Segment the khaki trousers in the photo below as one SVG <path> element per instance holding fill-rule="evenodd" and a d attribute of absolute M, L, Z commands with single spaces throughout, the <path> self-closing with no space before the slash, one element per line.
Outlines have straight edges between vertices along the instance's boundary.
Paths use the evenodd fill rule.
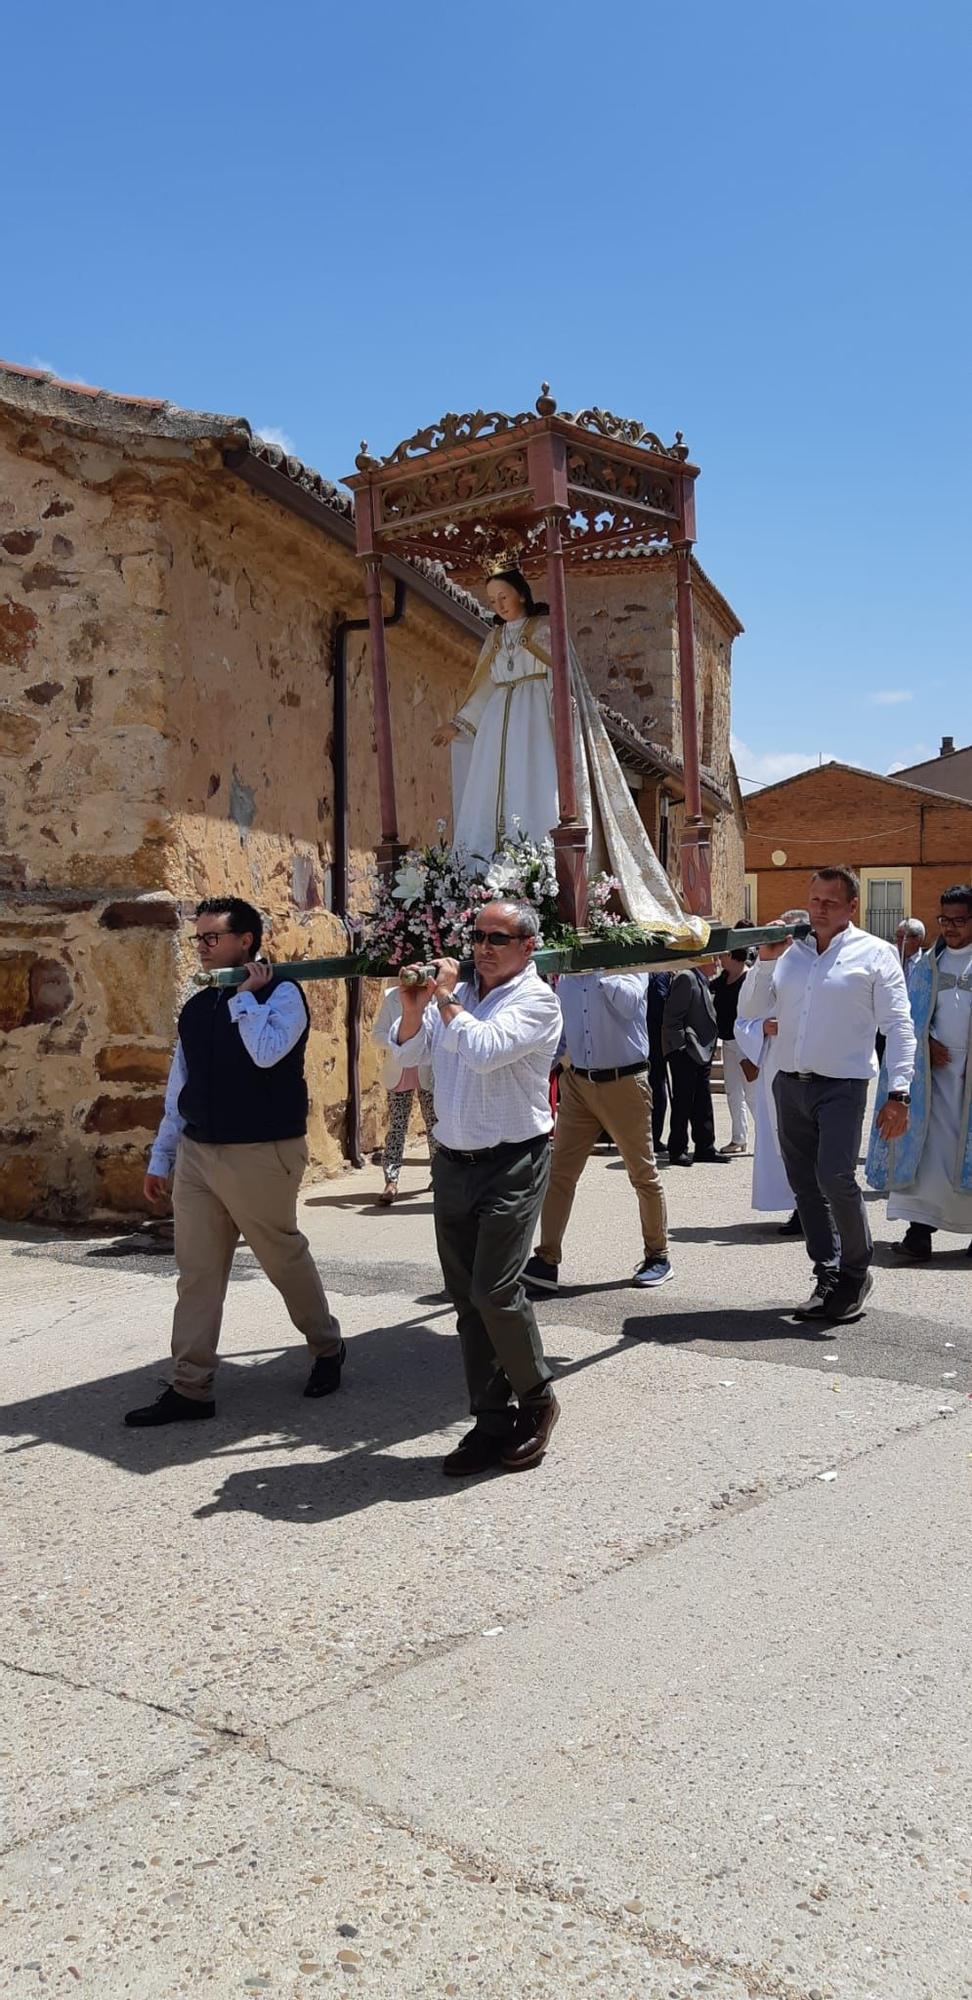
<path fill-rule="evenodd" d="M 645 1257 L 667 1256 L 667 1220 L 665 1200 L 653 1152 L 652 1133 L 652 1098 L 647 1072 L 596 1084 L 567 1068 L 561 1077 L 549 1186 L 541 1217 L 541 1238 L 536 1254 L 553 1265 L 561 1263 L 563 1238 L 580 1176 L 603 1128 L 617 1147 L 638 1198 Z"/>
<path fill-rule="evenodd" d="M 307 1242 L 296 1223 L 296 1203 L 308 1156 L 305 1138 L 273 1142 L 216 1146 L 182 1138 L 178 1145 L 173 1193 L 178 1292 L 172 1332 L 175 1389 L 189 1398 L 206 1401 L 211 1397 L 223 1307 L 235 1248 L 241 1235 L 282 1297 L 292 1322 L 303 1334 L 314 1356 L 336 1353 L 341 1338 Z"/>

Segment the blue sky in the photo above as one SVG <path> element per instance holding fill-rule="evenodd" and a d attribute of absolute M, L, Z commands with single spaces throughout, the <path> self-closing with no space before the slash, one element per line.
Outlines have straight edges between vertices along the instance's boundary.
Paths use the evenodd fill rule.
<path fill-rule="evenodd" d="M 350 469 L 362 434 L 379 450 L 448 409 L 529 407 L 544 376 L 564 408 L 600 403 L 669 435 L 681 427 L 700 465 L 698 556 L 747 626 L 736 648 L 735 724 L 741 773 L 764 782 L 827 754 L 883 769 L 935 752 L 942 732 L 970 742 L 969 99 L 972 14 L 956 0 L 724 4 L 549 4 L 278 5 L 65 6 L 53 0 L 37 32 L 10 24 L 0 164 L 5 188 L 0 353 L 90 382 L 247 417 L 334 478 Z"/>

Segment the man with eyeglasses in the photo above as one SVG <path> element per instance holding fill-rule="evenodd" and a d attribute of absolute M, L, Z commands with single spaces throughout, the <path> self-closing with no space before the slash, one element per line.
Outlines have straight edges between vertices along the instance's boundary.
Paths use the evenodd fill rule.
<path fill-rule="evenodd" d="M 909 1129 L 889 1144 L 876 1122 L 872 1132 L 867 1168 L 870 1184 L 888 1192 L 887 1219 L 907 1221 L 905 1237 L 891 1246 L 897 1254 L 911 1263 L 925 1263 L 932 1257 L 932 1236 L 940 1230 L 969 1237 L 972 1232 L 972 907 L 972 885 L 955 885 L 942 893 L 938 921 L 939 937 L 930 951 L 914 960 L 908 995 L 918 1044 Z M 882 1067 L 878 1106 L 886 1100 L 888 1077 Z"/>
<path fill-rule="evenodd" d="M 296 1203 L 307 1162 L 307 1095 L 303 1059 L 311 1021 L 300 985 L 275 976 L 270 965 L 258 960 L 263 921 L 252 905 L 236 897 L 215 897 L 198 904 L 194 940 L 203 971 L 245 967 L 246 979 L 234 988 L 209 987 L 193 995 L 181 1010 L 161 1125 L 150 1156 L 144 1192 L 151 1207 L 164 1208 L 172 1190 L 178 1287 L 172 1332 L 173 1382 L 154 1403 L 128 1412 L 125 1424 L 139 1428 L 212 1418 L 216 1408 L 212 1394 L 222 1313 L 235 1248 L 241 1234 L 280 1295 L 295 1326 L 303 1333 L 314 1361 L 303 1394 L 316 1399 L 338 1389 L 345 1349 L 306 1239 L 297 1226 Z"/>
<path fill-rule="evenodd" d="M 516 1471 L 536 1466 L 545 1454 L 559 1411 L 533 1308 L 524 1290 L 523 1273 L 550 1172 L 549 1074 L 560 1042 L 563 1016 L 556 995 L 540 978 L 532 961 L 539 928 L 536 911 L 526 903 L 497 900 L 480 909 L 473 935 L 474 978 L 460 983 L 457 960 L 438 959 L 434 979 L 414 981 L 415 968 L 404 968 L 401 1019 L 389 1027 L 384 1045 L 401 1070 L 432 1060 L 436 1150 L 432 1171 L 436 1239 L 445 1285 L 454 1306 L 474 1426 L 442 1463 L 446 1477 L 465 1477 L 496 1469 Z"/>

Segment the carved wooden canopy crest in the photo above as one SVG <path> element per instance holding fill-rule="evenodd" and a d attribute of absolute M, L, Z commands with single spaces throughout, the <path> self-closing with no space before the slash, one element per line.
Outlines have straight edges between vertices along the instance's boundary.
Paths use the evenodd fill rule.
<path fill-rule="evenodd" d="M 450 413 L 401 441 L 385 458 L 372 457 L 364 442 L 347 483 L 355 492 L 360 552 L 392 548 L 397 554 L 437 559 L 458 582 L 479 578 L 498 547 L 515 538 L 529 570 L 543 562 L 543 515 L 553 505 L 560 519 L 565 559 L 573 568 L 603 552 L 640 543 L 692 538 L 688 517 L 695 474 L 681 432 L 669 446 L 641 423 L 595 406 L 575 413 L 560 412 L 545 382 L 533 411 Z"/>

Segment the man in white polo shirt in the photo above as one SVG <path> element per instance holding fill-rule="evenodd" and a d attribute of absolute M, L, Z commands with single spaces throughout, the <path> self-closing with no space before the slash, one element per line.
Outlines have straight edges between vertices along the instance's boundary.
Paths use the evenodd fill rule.
<path fill-rule="evenodd" d="M 901 960 L 893 947 L 856 926 L 860 882 L 850 867 L 830 866 L 814 872 L 807 904 L 814 935 L 794 941 L 773 968 L 773 1012 L 764 1022 L 764 1034 L 778 1037 L 778 1065 L 774 1086 L 781 1151 L 815 1274 L 814 1292 L 796 1316 L 825 1324 L 859 1318 L 873 1283 L 870 1273 L 872 1243 L 857 1171 L 868 1084 L 876 1073 L 875 1036 L 879 1029 L 886 1037 L 890 1092 L 878 1116 L 879 1129 L 888 1140 L 901 1136 L 907 1128 L 916 1043 Z"/>
<path fill-rule="evenodd" d="M 474 1426 L 442 1463 L 446 1476 L 463 1477 L 494 1469 L 529 1469 L 544 1456 L 559 1411 L 532 1306 L 525 1295 L 523 1274 L 550 1173 L 549 1075 L 562 1035 L 560 1002 L 531 963 L 539 929 L 536 911 L 525 903 L 497 900 L 478 911 L 473 935 L 474 979 L 461 983 L 455 959 L 437 960 L 435 979 L 418 985 L 402 983 L 402 1015 L 384 1037 L 391 1061 L 406 1069 L 431 1059 L 436 1120 L 433 1197 L 437 1245 L 446 1288 L 454 1304 Z"/>

